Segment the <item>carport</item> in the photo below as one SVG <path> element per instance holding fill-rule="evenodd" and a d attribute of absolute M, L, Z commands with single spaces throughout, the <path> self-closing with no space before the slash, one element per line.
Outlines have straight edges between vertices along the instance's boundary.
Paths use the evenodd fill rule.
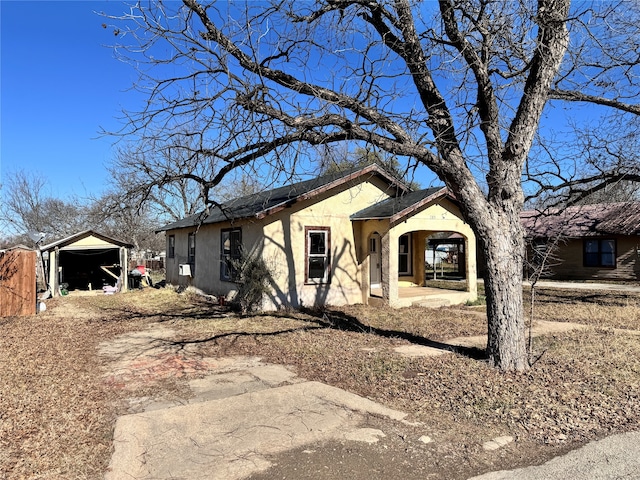
<path fill-rule="evenodd" d="M 128 251 L 132 245 L 93 231 L 87 230 L 44 246 L 41 249 L 47 272 L 48 287 L 54 297 L 65 291 L 81 291 L 102 290 L 103 286 L 115 287 L 120 291 L 126 291 L 128 287 L 127 277 Z"/>

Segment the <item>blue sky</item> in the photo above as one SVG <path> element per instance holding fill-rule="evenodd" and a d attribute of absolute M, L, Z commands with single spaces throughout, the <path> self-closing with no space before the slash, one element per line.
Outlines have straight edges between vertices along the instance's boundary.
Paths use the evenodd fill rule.
<path fill-rule="evenodd" d="M 136 74 L 133 68 L 116 60 L 108 45 L 114 43 L 113 29 L 101 27 L 106 20 L 94 12 L 124 13 L 126 7 L 123 1 L 26 1 L 0 0 L 1 64 L 0 175 L 4 176 L 18 169 L 42 174 L 48 178 L 51 196 L 63 198 L 75 193 L 81 196 L 101 193 L 107 181 L 105 167 L 114 152 L 114 137 L 100 137 L 99 129 L 116 130 L 121 123 L 117 119 L 124 107 L 131 107 L 136 97 L 124 91 L 135 82 Z"/>
<path fill-rule="evenodd" d="M 106 187 L 108 176 L 105 167 L 114 156 L 116 137 L 100 136 L 101 129 L 112 131 L 123 125 L 119 119 L 123 110 L 136 110 L 145 99 L 135 92 L 127 90 L 135 83 L 137 76 L 134 68 L 117 60 L 110 46 L 116 42 L 112 28 L 103 28 L 103 23 L 114 23 L 100 16 L 97 11 L 117 15 L 128 12 L 128 3 L 121 0 L 91 1 L 72 1 L 0 0 L 1 91 L 0 96 L 0 183 L 13 172 L 20 169 L 42 175 L 48 180 L 49 196 L 66 199 L 75 194 L 81 197 L 98 196 Z"/>
<path fill-rule="evenodd" d="M 118 15 L 128 11 L 127 2 L 121 0 L 91 1 L 64 1 L 0 0 L 0 86 L 0 184 L 5 176 L 19 169 L 40 174 L 49 180 L 49 196 L 65 199 L 74 194 L 84 197 L 101 194 L 109 180 L 105 168 L 115 153 L 115 137 L 100 137 L 100 129 L 117 130 L 122 124 L 118 118 L 123 110 L 136 111 L 146 98 L 129 90 L 138 77 L 134 69 L 116 59 L 110 45 L 117 42 L 112 28 L 103 28 L 103 23 L 112 23 L 95 12 L 103 12 Z M 552 121 L 542 122 L 558 134 L 565 121 L 558 120 L 570 113 L 561 109 L 547 109 Z M 433 175 L 422 167 L 416 178 L 425 187 L 433 181 Z M 573 117 L 580 110 L 571 105 Z"/>

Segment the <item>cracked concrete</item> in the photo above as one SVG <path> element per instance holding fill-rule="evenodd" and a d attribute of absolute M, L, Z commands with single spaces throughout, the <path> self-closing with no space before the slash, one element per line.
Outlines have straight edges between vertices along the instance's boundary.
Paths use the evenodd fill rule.
<path fill-rule="evenodd" d="M 114 452 L 105 480 L 119 480 L 128 478 L 145 479 L 239 479 L 272 466 L 267 456 L 328 440 L 340 440 L 373 443 L 386 435 L 380 430 L 360 427 L 369 415 L 384 417 L 397 421 L 404 421 L 406 414 L 388 408 L 359 396 L 322 383 L 305 381 L 283 366 L 262 363 L 257 357 L 217 358 L 192 358 L 170 340 L 173 332 L 162 326 L 147 331 L 121 337 L 114 342 L 102 346 L 101 353 L 111 359 L 112 367 L 104 380 L 120 386 L 133 379 L 139 381 L 162 377 L 169 372 L 195 372 L 199 369 L 206 369 L 206 375 L 188 381 L 193 397 L 173 401 L 146 399 L 132 399 L 132 407 L 145 410 L 117 418 L 114 435 Z"/>

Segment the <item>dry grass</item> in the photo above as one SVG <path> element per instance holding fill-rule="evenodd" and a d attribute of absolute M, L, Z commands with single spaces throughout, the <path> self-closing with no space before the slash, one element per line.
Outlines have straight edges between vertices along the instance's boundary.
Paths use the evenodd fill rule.
<path fill-rule="evenodd" d="M 111 450 L 111 424 L 115 417 L 115 399 L 100 381 L 100 363 L 96 355 L 96 346 L 99 341 L 131 328 L 141 328 L 133 321 L 109 322 L 103 317 L 88 312 L 74 301 L 65 299 L 64 317 L 56 313 L 62 301 L 50 301 L 48 311 L 37 316 L 5 319 L 0 322 L 0 373 L 0 478 L 40 478 L 44 479 L 77 478 L 99 478 Z"/>
<path fill-rule="evenodd" d="M 538 289 L 536 294 L 535 319 L 564 322 L 569 321 L 598 327 L 640 330 L 640 295 L 632 293 L 609 292 L 582 290 L 575 291 L 567 290 Z"/>
<path fill-rule="evenodd" d="M 162 322 L 178 332 L 182 340 L 200 342 L 200 354 L 214 356 L 236 354 L 261 355 L 265 360 L 293 366 L 300 376 L 338 386 L 410 413 L 413 418 L 425 422 L 443 450 L 439 465 L 464 461 L 471 470 L 482 471 L 488 464 L 478 444 L 494 435 L 509 434 L 518 438 L 519 456 L 504 461 L 516 463 L 544 457 L 563 448 L 611 433 L 637 428 L 640 411 L 640 337 L 613 329 L 640 330 L 640 296 L 581 292 L 543 291 L 538 297 L 536 316 L 541 319 L 584 323 L 595 328 L 536 339 L 536 350 L 544 355 L 526 374 L 503 374 L 492 369 L 482 360 L 451 354 L 428 358 L 403 358 L 392 349 L 407 342 L 440 342 L 453 337 L 485 334 L 486 322 L 476 309 L 454 308 L 432 310 L 415 308 L 398 310 L 352 306 L 325 312 L 287 313 L 239 318 L 196 298 L 168 290 L 148 290 L 115 296 L 70 297 L 49 302 L 47 312 L 34 317 L 0 319 L 0 478 L 75 479 L 101 478 L 110 456 L 113 423 L 117 414 L 124 412 L 126 396 L 158 395 L 167 389 L 179 390 L 182 379 L 162 380 L 158 384 L 126 391 L 104 381 L 105 361 L 96 354 L 99 343 L 125 332 L 142 329 L 154 322 Z"/>

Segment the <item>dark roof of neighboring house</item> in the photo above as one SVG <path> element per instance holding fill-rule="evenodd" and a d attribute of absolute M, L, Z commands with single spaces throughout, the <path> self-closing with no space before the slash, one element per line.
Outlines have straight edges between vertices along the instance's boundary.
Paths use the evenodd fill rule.
<path fill-rule="evenodd" d="M 449 195 L 453 198 L 445 187 L 434 187 L 426 189 L 412 192 L 394 198 L 390 198 L 373 205 L 351 215 L 351 220 L 391 219 L 393 221 L 406 215 L 412 212 L 416 209 L 441 197 Z"/>
<path fill-rule="evenodd" d="M 572 238 L 605 235 L 640 235 L 640 202 L 623 202 L 621 203 L 597 204 L 574 206 L 561 210 L 555 210 L 548 212 L 528 211 L 522 213 L 521 218 L 528 238 L 548 238 L 559 236 Z"/>
<path fill-rule="evenodd" d="M 175 229 L 193 227 L 200 224 L 211 224 L 225 221 L 249 218 L 263 218 L 290 206 L 300 201 L 312 198 L 330 189 L 361 178 L 369 178 L 375 176 L 382 178 L 388 183 L 394 194 L 398 191 L 403 193 L 409 190 L 403 182 L 393 176 L 377 165 L 373 164 L 366 166 L 321 176 L 316 178 L 235 199 L 210 209 L 209 215 L 205 217 L 203 212 L 166 225 L 156 231 L 160 232 Z"/>
<path fill-rule="evenodd" d="M 119 246 L 123 246 L 129 248 L 133 248 L 132 244 L 101 234 L 92 230 L 85 230 L 48 244 L 41 247 L 41 250 L 46 251 L 57 247 L 61 248 L 65 246 L 73 243 L 81 239 L 89 236 L 93 236 L 105 241 Z"/>

